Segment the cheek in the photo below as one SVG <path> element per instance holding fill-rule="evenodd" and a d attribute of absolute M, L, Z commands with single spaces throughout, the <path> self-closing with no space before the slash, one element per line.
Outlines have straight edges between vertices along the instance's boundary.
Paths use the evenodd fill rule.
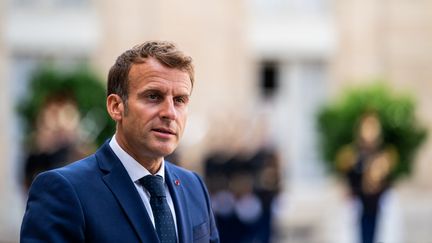
<path fill-rule="evenodd" d="M 186 124 L 187 120 L 187 110 L 183 110 L 185 111 L 180 112 L 179 118 L 182 128 L 184 128 Z"/>
<path fill-rule="evenodd" d="M 137 114 L 136 118 L 139 123 L 145 124 L 154 119 L 158 117 L 158 110 L 151 107 L 143 107 L 139 109 L 136 114 Z"/>
<path fill-rule="evenodd" d="M 187 122 L 186 116 L 182 116 L 178 118 L 177 123 L 178 130 L 180 133 L 180 137 L 182 136 Z"/>

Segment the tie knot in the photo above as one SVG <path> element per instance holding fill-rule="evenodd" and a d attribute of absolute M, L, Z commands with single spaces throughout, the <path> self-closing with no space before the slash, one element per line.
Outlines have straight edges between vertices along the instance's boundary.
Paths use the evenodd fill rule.
<path fill-rule="evenodd" d="M 140 179 L 141 184 L 147 189 L 150 194 L 151 197 L 165 197 L 165 191 L 163 179 L 161 176 L 159 176 L 148 175 Z"/>

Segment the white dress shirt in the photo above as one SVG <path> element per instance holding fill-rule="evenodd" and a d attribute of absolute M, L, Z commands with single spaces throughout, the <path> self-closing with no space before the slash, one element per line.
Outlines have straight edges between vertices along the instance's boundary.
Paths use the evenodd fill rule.
<path fill-rule="evenodd" d="M 151 173 L 144 167 L 140 164 L 132 157 L 128 153 L 122 149 L 117 142 L 115 134 L 109 144 L 111 148 L 123 165 L 134 184 L 143 202 L 149 216 L 155 228 L 154 218 L 150 203 L 150 195 L 148 191 L 143 187 L 138 180 L 147 175 L 151 175 Z M 166 162 L 163 160 L 160 170 L 155 174 L 160 176 L 164 179 L 164 183 L 166 195 L 167 202 L 170 208 L 174 221 L 176 231 L 178 236 L 177 224 L 175 211 L 172 199 L 165 180 L 165 170 L 164 166 Z"/>

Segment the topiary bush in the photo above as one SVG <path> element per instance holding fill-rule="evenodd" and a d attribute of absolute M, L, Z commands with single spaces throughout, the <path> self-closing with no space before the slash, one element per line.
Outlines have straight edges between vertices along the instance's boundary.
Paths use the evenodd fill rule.
<path fill-rule="evenodd" d="M 379 83 L 373 85 L 349 89 L 341 96 L 337 100 L 333 101 L 321 108 L 318 114 L 318 130 L 320 134 L 320 141 L 323 157 L 328 169 L 333 172 L 337 172 L 336 163 L 336 157 L 338 152 L 343 146 L 353 142 L 356 135 L 355 132 L 357 122 L 364 112 L 371 110 L 375 110 L 382 124 L 382 129 L 383 143 L 391 145 L 395 147 L 399 157 L 399 161 L 392 172 L 392 177 L 397 178 L 403 175 L 408 175 L 412 170 L 414 158 L 419 147 L 425 140 L 427 136 L 425 128 L 421 127 L 415 117 L 415 102 L 411 95 L 395 93 L 388 86 Z"/>

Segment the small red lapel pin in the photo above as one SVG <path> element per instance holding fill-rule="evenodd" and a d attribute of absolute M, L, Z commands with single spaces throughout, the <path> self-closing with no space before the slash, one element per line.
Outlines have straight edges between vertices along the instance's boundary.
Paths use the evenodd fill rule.
<path fill-rule="evenodd" d="M 180 185 L 180 181 L 179 180 L 175 180 L 174 182 L 176 186 L 179 186 Z"/>

